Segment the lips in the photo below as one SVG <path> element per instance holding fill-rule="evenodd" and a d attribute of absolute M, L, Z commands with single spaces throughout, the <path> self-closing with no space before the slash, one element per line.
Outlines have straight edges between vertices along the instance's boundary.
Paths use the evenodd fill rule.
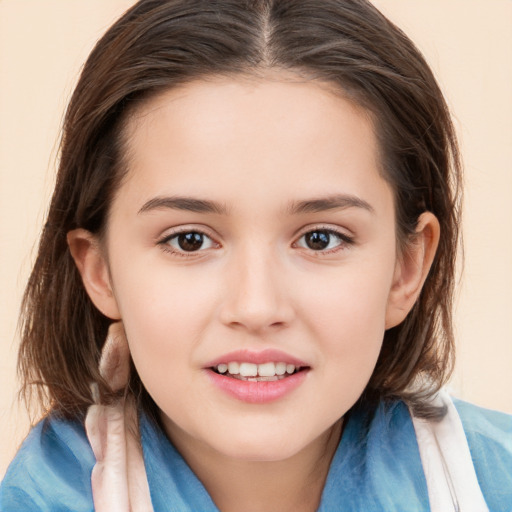
<path fill-rule="evenodd" d="M 265 403 L 279 400 L 298 387 L 304 380 L 310 368 L 306 363 L 281 351 L 268 349 L 263 351 L 256 351 L 244 350 L 229 353 L 208 363 L 205 367 L 208 376 L 211 380 L 220 390 L 237 399 L 249 403 Z"/>
<path fill-rule="evenodd" d="M 272 349 L 267 349 L 262 351 L 242 350 L 235 351 L 224 355 L 209 362 L 205 365 L 205 368 L 210 368 L 215 367 L 222 363 L 227 364 L 230 362 L 245 362 L 259 365 L 260 364 L 271 362 L 282 362 L 293 365 L 297 367 L 308 367 L 307 363 L 284 352 Z"/>

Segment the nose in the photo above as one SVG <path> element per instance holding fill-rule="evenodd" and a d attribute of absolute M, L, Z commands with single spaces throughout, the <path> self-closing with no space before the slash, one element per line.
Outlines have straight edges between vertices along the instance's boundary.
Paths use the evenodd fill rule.
<path fill-rule="evenodd" d="M 282 328 L 290 324 L 294 315 L 294 310 L 286 280 L 286 272 L 280 259 L 271 249 L 263 250 L 257 247 L 244 249 L 231 260 L 229 266 L 226 270 L 227 276 L 220 314 L 221 321 L 226 325 L 232 328 L 244 329 L 249 332 L 260 335 L 266 331 Z"/>

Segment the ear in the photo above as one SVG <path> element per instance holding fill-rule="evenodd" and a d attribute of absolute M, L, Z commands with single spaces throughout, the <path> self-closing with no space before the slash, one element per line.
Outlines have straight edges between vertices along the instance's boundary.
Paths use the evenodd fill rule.
<path fill-rule="evenodd" d="M 440 227 L 437 218 L 430 212 L 425 212 L 419 217 L 415 233 L 406 246 L 403 252 L 397 259 L 391 290 L 388 299 L 385 328 L 388 329 L 394 327 L 403 321 L 414 305 L 419 296 L 435 256 L 440 236 Z"/>
<path fill-rule="evenodd" d="M 83 229 L 76 229 L 67 233 L 67 242 L 72 256 L 81 276 L 85 288 L 90 298 L 96 307 L 107 317 L 116 320 L 121 318 L 115 297 L 112 288 L 108 264 L 97 237 L 88 231 Z"/>

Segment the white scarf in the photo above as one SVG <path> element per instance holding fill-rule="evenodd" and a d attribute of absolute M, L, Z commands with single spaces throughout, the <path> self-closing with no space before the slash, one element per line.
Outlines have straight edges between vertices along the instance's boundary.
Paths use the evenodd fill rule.
<path fill-rule="evenodd" d="M 418 418 L 411 414 L 415 430 L 428 490 L 431 512 L 488 512 L 488 508 L 480 488 L 475 471 L 467 441 L 459 415 L 449 395 L 443 389 L 433 400 L 434 405 L 448 408 L 446 415 L 438 422 Z"/>
<path fill-rule="evenodd" d="M 146 472 L 143 457 L 139 431 L 137 411 L 133 397 L 128 396 L 111 405 L 104 405 L 100 403 L 97 385 L 93 383 L 92 388 L 95 404 L 89 407 L 85 422 L 86 433 L 96 458 L 96 462 L 91 477 L 94 506 L 96 512 L 153 512 Z M 100 364 L 100 373 L 114 391 L 124 390 L 129 380 L 130 372 L 130 355 L 122 322 L 111 324 L 102 354 Z"/>

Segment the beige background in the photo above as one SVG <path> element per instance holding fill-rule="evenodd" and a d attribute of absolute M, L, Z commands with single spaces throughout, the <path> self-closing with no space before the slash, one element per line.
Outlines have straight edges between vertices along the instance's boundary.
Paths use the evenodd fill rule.
<path fill-rule="evenodd" d="M 374 0 L 376 4 L 414 40 L 426 56 L 438 77 L 454 113 L 466 165 L 465 238 L 465 271 L 457 305 L 456 319 L 459 348 L 457 370 L 451 384 L 456 395 L 484 406 L 512 412 L 512 21 L 512 0 Z M 73 87 L 80 67 L 94 43 L 117 16 L 134 2 L 130 0 L 0 0 L 0 478 L 28 427 L 27 415 L 17 403 L 15 376 L 17 341 L 15 331 L 20 298 L 34 254 L 34 248 L 53 183 L 58 133 L 64 107 Z"/>

